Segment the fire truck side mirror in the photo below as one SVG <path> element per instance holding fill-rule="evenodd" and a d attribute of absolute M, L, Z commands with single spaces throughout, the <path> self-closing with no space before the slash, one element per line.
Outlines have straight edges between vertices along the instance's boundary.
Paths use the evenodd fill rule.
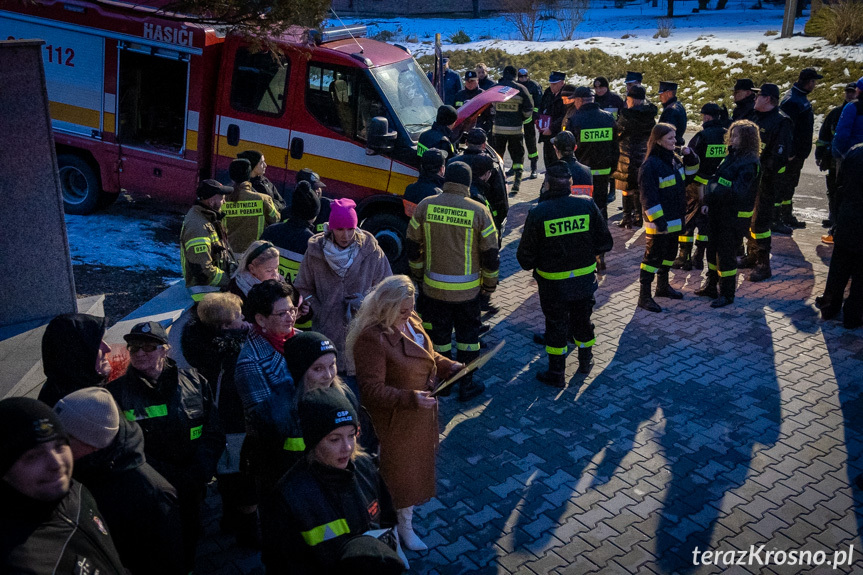
<path fill-rule="evenodd" d="M 385 117 L 379 116 L 372 119 L 367 132 L 367 140 L 366 153 L 370 155 L 382 153 L 393 149 L 397 136 L 395 131 L 389 131 L 388 121 Z"/>

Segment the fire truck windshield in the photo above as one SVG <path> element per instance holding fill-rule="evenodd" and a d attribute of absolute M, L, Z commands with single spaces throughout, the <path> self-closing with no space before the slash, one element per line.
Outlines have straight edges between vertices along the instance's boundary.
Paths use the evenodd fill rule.
<path fill-rule="evenodd" d="M 371 72 L 400 122 L 405 128 L 413 141 L 417 141 L 421 133 L 429 128 L 435 120 L 438 107 L 443 104 L 438 95 L 413 58 L 409 58 L 400 62 L 371 69 Z"/>

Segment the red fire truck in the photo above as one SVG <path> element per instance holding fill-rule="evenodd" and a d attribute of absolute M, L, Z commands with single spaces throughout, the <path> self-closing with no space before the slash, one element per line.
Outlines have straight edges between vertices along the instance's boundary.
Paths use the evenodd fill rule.
<path fill-rule="evenodd" d="M 322 175 L 329 196 L 354 198 L 364 228 L 375 233 L 391 260 L 401 260 L 406 221 L 400 196 L 417 175 L 416 141 L 434 120 L 441 100 L 407 48 L 365 38 L 365 27 L 326 29 L 322 32 L 293 29 L 278 40 L 283 57 L 254 49 L 241 38 L 204 26 L 165 17 L 155 8 L 112 0 L 39 0 L 32 4 L 7 3 L 0 13 L 0 38 L 44 39 L 43 56 L 66 212 L 84 215 L 112 202 L 121 190 L 191 205 L 198 180 L 215 177 L 227 183 L 227 167 L 240 151 L 255 149 L 263 152 L 268 164 L 267 177 L 283 190 L 291 188 L 297 171 L 307 167 Z M 376 117 L 388 120 L 383 129 Z"/>

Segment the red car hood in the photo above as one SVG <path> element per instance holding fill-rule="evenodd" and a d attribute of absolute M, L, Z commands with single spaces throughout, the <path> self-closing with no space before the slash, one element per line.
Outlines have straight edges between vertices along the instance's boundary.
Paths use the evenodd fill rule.
<path fill-rule="evenodd" d="M 519 94 L 519 90 L 506 86 L 501 86 L 497 85 L 471 99 L 463 106 L 458 109 L 458 119 L 454 125 L 453 130 L 457 136 L 474 126 L 479 115 L 490 106 L 495 103 L 509 100 Z"/>

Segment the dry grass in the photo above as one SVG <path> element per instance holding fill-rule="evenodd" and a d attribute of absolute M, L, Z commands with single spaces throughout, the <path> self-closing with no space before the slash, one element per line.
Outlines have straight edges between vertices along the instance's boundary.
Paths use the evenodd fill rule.
<path fill-rule="evenodd" d="M 652 38 L 667 38 L 671 35 L 674 25 L 672 19 L 668 18 L 659 18 L 657 22 L 658 27 L 656 32 Z"/>

